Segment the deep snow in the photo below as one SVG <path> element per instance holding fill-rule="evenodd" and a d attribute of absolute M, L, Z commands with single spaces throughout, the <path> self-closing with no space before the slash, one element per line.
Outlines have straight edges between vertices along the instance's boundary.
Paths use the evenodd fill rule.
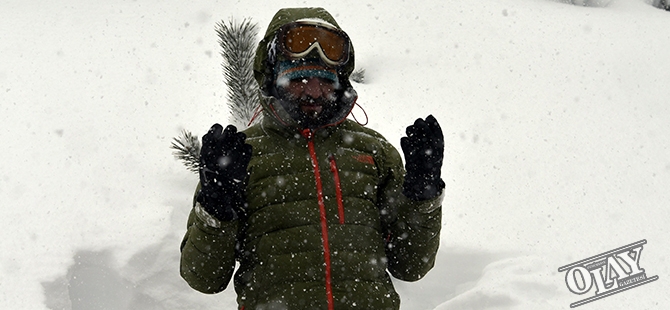
<path fill-rule="evenodd" d="M 370 124 L 398 147 L 404 128 L 417 118 L 433 113 L 442 124 L 446 140 L 444 177 L 447 184 L 441 248 L 435 269 L 419 283 L 396 283 L 406 309 L 563 309 L 583 297 L 569 292 L 557 267 L 646 238 L 647 242 L 640 260 L 648 275 L 659 275 L 660 280 L 586 305 L 582 309 L 665 309 L 670 307 L 668 207 L 670 200 L 670 133 L 669 82 L 670 13 L 646 5 L 643 0 L 612 0 L 606 8 L 581 7 L 548 0 L 424 1 L 194 1 L 4 1 L 0 6 L 0 121 L 5 127 L 0 133 L 4 148 L 0 162 L 0 226 L 5 234 L 0 242 L 0 309 L 233 309 L 235 304 L 232 289 L 211 297 L 191 290 L 178 275 L 178 250 L 197 177 L 170 156 L 169 142 L 183 127 L 201 136 L 213 122 L 228 122 L 215 24 L 222 19 L 250 17 L 263 29 L 280 6 L 325 6 L 354 40 L 358 68 L 366 68 L 366 84 L 355 84 Z M 358 108 L 353 113 L 361 120 L 363 113 Z"/>

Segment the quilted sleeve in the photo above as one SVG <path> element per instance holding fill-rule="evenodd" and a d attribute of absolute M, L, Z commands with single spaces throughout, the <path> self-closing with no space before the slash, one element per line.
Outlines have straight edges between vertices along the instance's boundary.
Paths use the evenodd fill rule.
<path fill-rule="evenodd" d="M 235 251 L 239 221 L 221 222 L 208 215 L 197 202 L 194 206 L 189 216 L 186 233 L 181 244 L 180 274 L 192 288 L 203 293 L 211 294 L 223 291 L 229 283 L 235 267 Z"/>
<path fill-rule="evenodd" d="M 381 196 L 379 200 L 383 226 L 386 234 L 386 254 L 388 261 L 388 270 L 396 278 L 406 281 L 415 281 L 420 279 L 432 269 L 439 246 L 440 238 L 443 193 L 436 198 L 422 201 L 413 201 L 405 197 L 402 193 L 402 186 L 405 172 L 399 152 L 391 145 L 386 142 L 382 171 L 383 175 L 380 190 Z"/>

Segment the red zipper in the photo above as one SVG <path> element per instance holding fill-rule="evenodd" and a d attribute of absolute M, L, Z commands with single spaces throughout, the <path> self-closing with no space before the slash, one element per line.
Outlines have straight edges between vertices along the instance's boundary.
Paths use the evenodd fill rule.
<path fill-rule="evenodd" d="M 343 199 L 341 185 L 338 171 L 334 155 L 329 155 L 330 167 L 332 173 L 333 173 L 335 185 L 336 193 L 336 198 L 338 206 L 338 210 L 339 222 L 340 224 L 344 224 L 344 212 Z"/>
<path fill-rule="evenodd" d="M 317 199 L 319 207 L 323 247 L 324 251 L 325 271 L 325 284 L 327 301 L 329 310 L 334 310 L 334 303 L 331 280 L 331 270 L 330 251 L 329 246 L 327 221 L 324 197 L 323 192 L 322 183 L 318 161 L 313 139 L 313 132 L 308 129 L 302 130 L 302 136 L 306 138 L 316 181 Z"/>

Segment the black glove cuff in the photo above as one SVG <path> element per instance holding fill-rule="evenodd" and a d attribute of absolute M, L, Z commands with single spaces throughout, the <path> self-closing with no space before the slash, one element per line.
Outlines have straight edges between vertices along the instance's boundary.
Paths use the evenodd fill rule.
<path fill-rule="evenodd" d="M 428 179 L 418 180 L 410 178 L 406 178 L 403 187 L 403 194 L 408 198 L 414 201 L 422 201 L 432 199 L 440 195 L 445 187 L 445 182 L 440 178 L 436 179 Z"/>
<path fill-rule="evenodd" d="M 203 186 L 195 199 L 201 204 L 205 211 L 220 221 L 231 221 L 239 218 L 239 213 L 243 213 L 245 200 L 242 190 L 239 186 L 233 185 L 234 186 L 208 187 Z"/>

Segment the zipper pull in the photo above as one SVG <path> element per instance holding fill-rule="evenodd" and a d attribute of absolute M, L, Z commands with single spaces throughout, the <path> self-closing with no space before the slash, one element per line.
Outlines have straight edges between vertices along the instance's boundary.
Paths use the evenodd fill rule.
<path fill-rule="evenodd" d="M 301 135 L 308 140 L 311 140 L 313 137 L 313 131 L 310 129 L 304 129 L 301 131 Z"/>

